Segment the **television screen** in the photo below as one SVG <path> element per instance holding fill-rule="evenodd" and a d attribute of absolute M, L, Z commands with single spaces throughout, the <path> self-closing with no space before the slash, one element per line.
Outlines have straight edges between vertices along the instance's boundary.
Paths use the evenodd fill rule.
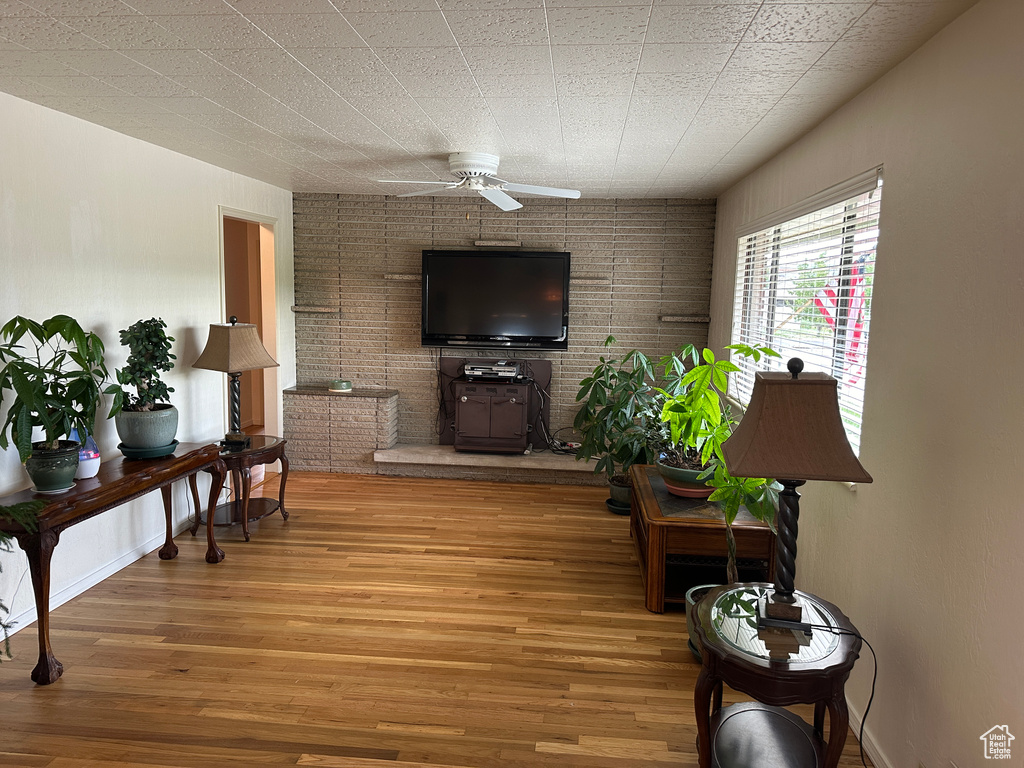
<path fill-rule="evenodd" d="M 423 346 L 449 346 L 560 349 L 567 349 L 568 315 L 569 253 L 536 252 L 423 251 L 423 292 L 421 337 Z"/>

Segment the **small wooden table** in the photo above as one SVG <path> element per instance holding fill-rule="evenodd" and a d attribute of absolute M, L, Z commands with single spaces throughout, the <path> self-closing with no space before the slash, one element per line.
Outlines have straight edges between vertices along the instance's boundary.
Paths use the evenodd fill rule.
<path fill-rule="evenodd" d="M 289 519 L 284 504 L 284 497 L 289 468 L 289 464 L 284 449 L 287 441 L 283 438 L 266 435 L 253 435 L 249 446 L 242 449 L 221 448 L 220 456 L 231 473 L 236 496 L 232 501 L 217 506 L 213 513 L 214 525 L 232 525 L 241 523 L 245 541 L 251 540 L 248 522 L 259 520 L 279 510 L 284 520 Z M 251 488 L 251 470 L 253 466 L 270 464 L 280 460 L 282 469 L 278 498 L 250 498 Z M 197 516 L 190 531 L 194 536 L 202 520 Z M 189 480 L 194 485 L 194 477 Z"/>
<path fill-rule="evenodd" d="M 194 475 L 201 470 L 213 475 L 208 506 L 212 508 L 220 493 L 226 472 L 217 444 L 184 443 L 178 445 L 174 455 L 152 459 L 128 459 L 122 456 L 103 462 L 96 477 L 76 481 L 75 488 L 58 495 L 40 495 L 26 489 L 0 498 L 0 505 L 8 506 L 23 502 L 41 500 L 47 504 L 38 514 L 36 531 L 30 532 L 10 521 L 0 521 L 0 528 L 15 537 L 28 558 L 35 599 L 39 640 L 39 660 L 30 677 L 39 685 L 54 683 L 61 675 L 64 668 L 52 653 L 49 637 L 50 562 L 61 532 L 74 525 L 159 488 L 162 492 L 166 525 L 166 540 L 159 552 L 159 558 L 166 560 L 175 558 L 179 551 L 173 541 L 171 499 L 171 484 L 189 476 L 198 518 L 200 506 Z M 224 556 L 216 544 L 212 526 L 207 525 L 208 548 L 206 562 L 219 562 Z"/>
<path fill-rule="evenodd" d="M 648 465 L 633 465 L 630 469 L 633 490 L 630 523 L 630 528 L 646 593 L 646 606 L 649 611 L 662 613 L 666 603 L 685 603 L 685 589 L 700 582 L 686 582 L 671 571 L 689 566 L 712 566 L 716 569 L 709 580 L 724 583 L 728 549 L 723 512 L 715 505 L 704 500 L 678 497 L 669 493 L 655 467 Z M 754 518 L 742 507 L 733 525 L 741 578 L 772 579 L 774 574 L 776 536 L 768 525 Z"/>
<path fill-rule="evenodd" d="M 837 766 L 846 739 L 849 719 L 844 689 L 862 643 L 851 621 L 834 605 L 808 593 L 795 592 L 803 607 L 805 622 L 830 629 L 813 629 L 811 636 L 787 630 L 757 630 L 754 614 L 756 603 L 772 594 L 773 585 L 757 583 L 722 586 L 711 591 L 696 605 L 694 621 L 695 639 L 703 660 L 694 695 L 700 768 L 714 768 L 726 752 L 728 765 L 744 764 L 738 755 L 757 755 L 749 768 L 770 764 L 832 768 Z M 757 700 L 758 704 L 738 704 L 722 709 L 722 683 Z M 789 711 L 779 708 L 797 703 L 814 704 L 813 729 Z M 829 741 L 823 742 L 825 709 L 829 712 Z M 780 760 L 764 759 L 771 749 L 780 749 Z"/>

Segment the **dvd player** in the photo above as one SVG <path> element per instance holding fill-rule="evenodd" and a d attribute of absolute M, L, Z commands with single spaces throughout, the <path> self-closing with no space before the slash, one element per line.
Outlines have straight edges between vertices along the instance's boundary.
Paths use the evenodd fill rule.
<path fill-rule="evenodd" d="M 520 377 L 520 368 L 519 363 L 506 360 L 500 360 L 494 362 L 466 363 L 464 367 L 464 375 L 468 381 L 483 379 L 494 380 L 514 380 Z"/>

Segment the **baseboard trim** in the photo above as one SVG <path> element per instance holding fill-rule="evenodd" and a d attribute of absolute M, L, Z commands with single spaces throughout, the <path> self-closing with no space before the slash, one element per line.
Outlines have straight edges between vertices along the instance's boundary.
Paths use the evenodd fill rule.
<path fill-rule="evenodd" d="M 163 534 L 159 534 L 85 576 L 61 590 L 50 595 L 50 607 L 51 611 L 80 595 L 112 575 L 158 549 L 164 544 L 165 538 Z M 12 635 L 16 634 L 36 622 L 38 615 L 34 604 L 28 609 L 18 614 L 9 617 L 13 626 Z M 189 520 L 183 520 L 174 531 L 175 537 L 187 530 L 191 524 Z M 31 577 L 27 570 L 24 579 L 30 583 Z"/>

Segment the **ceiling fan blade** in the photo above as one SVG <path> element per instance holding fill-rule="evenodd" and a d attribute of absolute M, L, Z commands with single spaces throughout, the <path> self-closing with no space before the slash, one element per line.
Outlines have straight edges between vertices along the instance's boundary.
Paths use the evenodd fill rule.
<path fill-rule="evenodd" d="M 407 180 L 385 179 L 378 179 L 376 183 L 394 183 L 417 184 L 446 185 L 452 184 L 455 182 L 439 181 L 417 181 Z"/>
<path fill-rule="evenodd" d="M 440 190 L 436 189 L 430 189 L 397 195 L 395 197 L 409 197 L 418 196 L 433 195 L 453 189 L 458 185 L 452 184 Z"/>
<path fill-rule="evenodd" d="M 555 197 L 559 197 L 576 199 L 580 197 L 581 193 L 577 190 L 556 188 L 523 184 L 511 183 L 505 182 L 502 187 L 507 191 Z"/>
<path fill-rule="evenodd" d="M 492 203 L 504 211 L 511 211 L 521 208 L 522 204 L 512 198 L 503 191 L 498 189 L 478 189 L 479 194 Z"/>

